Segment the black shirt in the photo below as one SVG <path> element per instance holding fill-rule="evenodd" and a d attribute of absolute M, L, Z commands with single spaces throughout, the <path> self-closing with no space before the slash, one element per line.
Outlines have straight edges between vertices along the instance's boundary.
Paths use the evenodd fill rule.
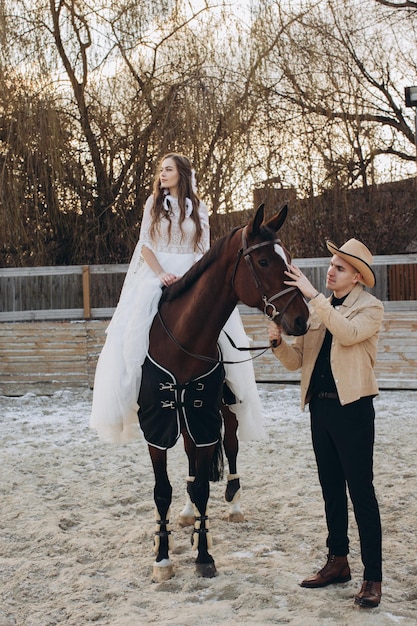
<path fill-rule="evenodd" d="M 332 335 L 327 328 L 323 343 L 317 358 L 311 378 L 310 389 L 312 394 L 317 394 L 320 392 L 336 392 L 336 386 L 331 369 L 330 360 L 330 352 L 332 341 Z M 348 294 L 341 298 L 332 297 L 331 303 L 333 307 L 341 305 L 344 301 Z"/>

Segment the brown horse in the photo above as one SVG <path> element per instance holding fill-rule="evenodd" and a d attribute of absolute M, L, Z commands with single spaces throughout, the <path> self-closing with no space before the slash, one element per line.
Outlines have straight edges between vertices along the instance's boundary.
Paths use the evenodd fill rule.
<path fill-rule="evenodd" d="M 214 561 L 209 552 L 211 541 L 207 511 L 210 480 L 219 480 L 222 470 L 221 437 L 221 406 L 224 378 L 224 369 L 218 345 L 219 334 L 238 302 L 260 309 L 269 318 L 282 325 L 288 335 L 302 335 L 307 331 L 308 309 L 300 290 L 284 285 L 290 256 L 276 236 L 287 216 L 287 207 L 264 224 L 264 208 L 261 204 L 255 216 L 246 227 L 236 229 L 215 243 L 205 255 L 177 282 L 164 290 L 156 316 L 151 327 L 148 357 L 144 363 L 139 398 L 139 421 L 148 445 L 155 478 L 154 494 L 157 527 L 154 542 L 155 558 L 152 578 L 157 581 L 168 580 L 173 574 L 173 567 L 169 557 L 172 541 L 169 520 L 172 490 L 167 471 L 167 450 L 175 444 L 181 434 L 189 459 L 194 465 L 195 480 L 190 485 L 189 493 L 194 506 L 195 521 L 192 537 L 193 548 L 197 550 L 196 567 L 198 575 L 211 578 L 217 574 Z"/>

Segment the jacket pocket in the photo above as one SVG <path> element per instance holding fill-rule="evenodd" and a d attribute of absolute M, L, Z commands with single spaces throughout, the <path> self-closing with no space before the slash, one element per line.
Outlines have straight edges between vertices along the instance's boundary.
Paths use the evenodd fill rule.
<path fill-rule="evenodd" d="M 317 331 L 321 329 L 322 325 L 322 323 L 318 320 L 312 320 L 309 324 L 309 331 Z"/>

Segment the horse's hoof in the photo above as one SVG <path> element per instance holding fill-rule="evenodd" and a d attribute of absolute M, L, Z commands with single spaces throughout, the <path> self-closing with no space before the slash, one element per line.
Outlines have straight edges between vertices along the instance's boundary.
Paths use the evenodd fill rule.
<path fill-rule="evenodd" d="M 179 515 L 178 519 L 178 523 L 180 527 L 182 527 L 193 526 L 195 522 L 195 516 L 193 515 Z"/>
<path fill-rule="evenodd" d="M 217 576 L 218 574 L 214 563 L 197 563 L 196 566 L 196 572 L 198 576 L 206 578 L 212 578 Z"/>
<path fill-rule="evenodd" d="M 230 512 L 228 515 L 228 522 L 236 523 L 240 523 L 245 521 L 245 518 L 242 512 Z"/>
<path fill-rule="evenodd" d="M 170 579 L 174 576 L 174 568 L 172 564 L 169 560 L 166 559 L 158 563 L 159 562 L 155 562 L 153 566 L 152 581 L 158 583 L 166 581 Z"/>

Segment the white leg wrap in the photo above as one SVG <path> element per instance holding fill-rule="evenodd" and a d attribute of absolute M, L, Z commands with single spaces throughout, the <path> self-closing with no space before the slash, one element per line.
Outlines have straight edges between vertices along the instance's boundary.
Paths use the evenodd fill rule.
<path fill-rule="evenodd" d="M 187 493 L 187 497 L 186 502 L 180 514 L 181 517 L 189 517 L 194 516 L 194 510 L 193 505 L 190 498 L 188 494 Z"/>
<path fill-rule="evenodd" d="M 241 511 L 240 494 L 238 492 L 235 497 L 231 503 L 229 503 L 229 514 L 232 514 L 241 513 Z"/>
<path fill-rule="evenodd" d="M 190 497 L 187 491 L 186 493 L 186 502 L 183 509 L 180 514 L 180 516 L 185 517 L 190 517 L 194 515 L 194 508 Z M 189 476 L 187 476 L 187 482 L 191 482 L 192 484 L 195 480 L 195 477 Z"/>

